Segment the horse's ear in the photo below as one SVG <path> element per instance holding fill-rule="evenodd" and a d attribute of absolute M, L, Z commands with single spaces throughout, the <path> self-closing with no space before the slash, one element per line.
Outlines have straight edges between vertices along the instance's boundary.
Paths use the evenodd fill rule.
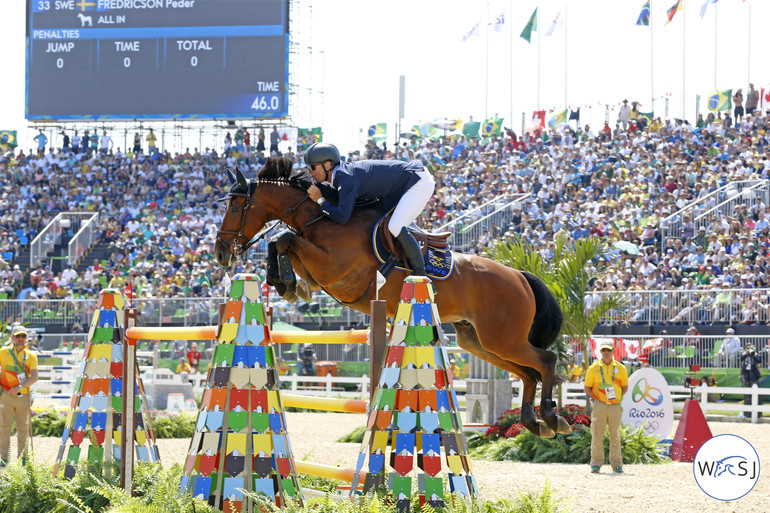
<path fill-rule="evenodd" d="M 240 170 L 237 166 L 235 170 L 235 175 L 240 189 L 245 190 L 243 191 L 248 191 L 248 181 L 245 176 Z"/>
<path fill-rule="evenodd" d="M 233 169 L 227 168 L 228 177 L 229 177 L 231 183 L 234 184 L 235 184 L 237 180 L 235 175 L 232 170 Z"/>

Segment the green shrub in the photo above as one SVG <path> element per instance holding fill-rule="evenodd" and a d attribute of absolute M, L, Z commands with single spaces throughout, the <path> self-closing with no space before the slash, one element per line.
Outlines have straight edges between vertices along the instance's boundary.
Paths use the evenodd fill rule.
<path fill-rule="evenodd" d="M 367 430 L 367 426 L 359 426 L 347 435 L 344 435 L 337 440 L 338 442 L 347 443 L 362 443 L 365 434 Z"/>
<path fill-rule="evenodd" d="M 163 411 L 152 411 L 152 422 L 158 439 L 181 438 L 191 438 L 195 432 L 197 417 L 197 413 L 186 412 L 174 414 Z"/>
<path fill-rule="evenodd" d="M 151 411 L 157 439 L 178 438 L 191 438 L 195 431 L 197 416 L 197 412 L 170 413 L 162 410 Z M 31 419 L 33 436 L 52 437 L 62 437 L 68 410 L 49 408 L 40 410 L 34 410 Z"/>
<path fill-rule="evenodd" d="M 590 463 L 591 432 L 589 428 L 573 425 L 573 432 L 567 435 L 557 434 L 553 439 L 538 437 L 527 431 L 513 438 L 499 440 L 484 444 L 479 444 L 480 436 L 473 436 L 469 441 L 472 457 L 497 461 L 508 460 L 541 463 Z M 641 429 L 635 431 L 623 425 L 621 429 L 621 443 L 624 462 L 628 464 L 647 463 L 661 463 L 669 461 L 667 457 L 660 455 L 659 437 L 645 434 Z M 609 454 L 609 436 L 605 432 L 605 459 Z"/>

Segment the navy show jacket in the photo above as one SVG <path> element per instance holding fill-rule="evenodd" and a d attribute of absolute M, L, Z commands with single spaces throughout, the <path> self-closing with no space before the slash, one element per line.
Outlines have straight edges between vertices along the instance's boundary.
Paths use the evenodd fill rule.
<path fill-rule="evenodd" d="M 374 199 L 380 199 L 387 212 L 395 206 L 407 190 L 421 179 L 416 173 L 424 169 L 423 165 L 418 159 L 406 162 L 394 160 L 383 161 L 379 160 L 365 160 L 353 162 L 343 162 L 335 170 L 332 186 L 339 191 L 339 201 L 337 206 L 328 201 L 324 201 L 321 206 L 322 213 L 337 223 L 344 224 L 348 222 L 357 199 L 367 200 Z"/>

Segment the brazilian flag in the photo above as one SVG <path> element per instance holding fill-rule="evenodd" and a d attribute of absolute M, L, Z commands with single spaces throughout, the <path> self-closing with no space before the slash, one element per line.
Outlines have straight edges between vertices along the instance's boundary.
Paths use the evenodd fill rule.
<path fill-rule="evenodd" d="M 484 137 L 488 137 L 502 134 L 501 133 L 501 129 L 503 118 L 486 119 L 481 128 L 481 135 Z"/>
<path fill-rule="evenodd" d="M 10 149 L 17 147 L 17 131 L 3 130 L 5 131 L 0 131 L 0 148 L 4 154 L 6 152 Z"/>
<path fill-rule="evenodd" d="M 650 125 L 652 122 L 654 114 L 653 112 L 639 112 L 639 116 L 640 118 L 644 118 L 646 121 L 647 125 Z"/>
<path fill-rule="evenodd" d="M 727 89 L 729 90 L 715 91 L 709 94 L 708 101 L 708 109 L 715 112 L 718 111 L 731 110 L 732 106 L 732 89 Z"/>
<path fill-rule="evenodd" d="M 387 138 L 387 127 L 386 123 L 379 123 L 369 126 L 367 134 L 369 139 L 377 141 L 381 141 Z"/>

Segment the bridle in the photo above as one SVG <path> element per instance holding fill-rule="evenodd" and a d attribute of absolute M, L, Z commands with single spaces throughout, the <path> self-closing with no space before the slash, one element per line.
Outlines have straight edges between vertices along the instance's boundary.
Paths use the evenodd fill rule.
<path fill-rule="evenodd" d="M 265 230 L 257 237 L 250 240 L 247 240 L 243 233 L 247 222 L 247 214 L 250 209 L 254 208 L 252 201 L 253 192 L 230 192 L 226 198 L 229 199 L 242 196 L 246 198 L 242 208 L 239 230 L 228 230 L 218 229 L 216 239 L 224 245 L 234 256 L 238 257 L 255 244 L 265 237 L 270 230 Z M 295 205 L 285 210 L 277 224 L 285 223 L 288 218 L 298 209 L 303 202 L 309 199 L 309 195 L 305 194 L 301 200 Z M 302 226 L 297 232 L 300 236 L 306 227 L 323 218 L 323 216 L 319 216 Z M 235 235 L 229 244 L 221 238 L 220 234 Z M 255 187 L 259 185 L 258 179 Z"/>
<path fill-rule="evenodd" d="M 247 213 L 253 206 L 251 199 L 251 195 L 248 191 L 244 193 L 238 192 L 230 192 L 227 197 L 229 199 L 242 196 L 246 198 L 242 208 L 239 230 L 228 230 L 218 229 L 216 239 L 224 245 L 234 256 L 238 257 L 250 247 L 261 239 L 265 234 L 252 241 L 247 240 L 243 234 L 246 225 L 247 217 Z M 233 239 L 229 243 L 221 238 L 220 234 L 234 235 Z"/>

